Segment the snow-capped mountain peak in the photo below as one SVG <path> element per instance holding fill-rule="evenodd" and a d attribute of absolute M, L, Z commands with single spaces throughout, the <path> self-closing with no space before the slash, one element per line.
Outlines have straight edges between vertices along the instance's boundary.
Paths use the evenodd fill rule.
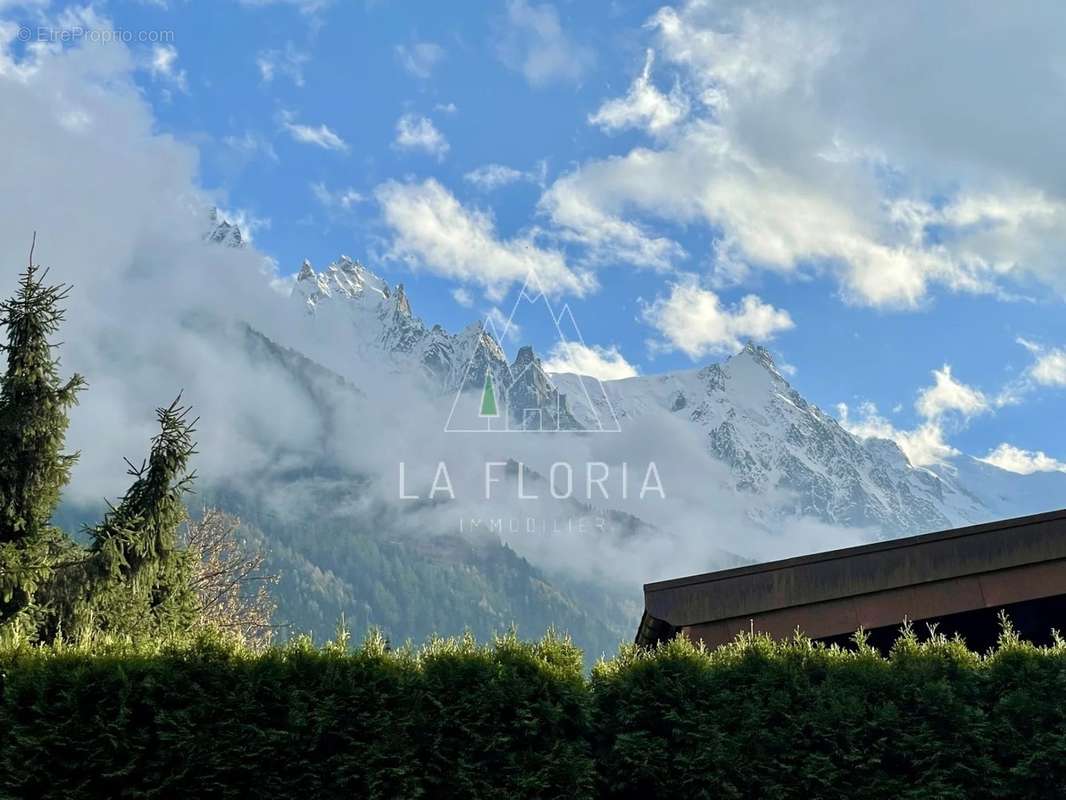
<path fill-rule="evenodd" d="M 941 467 L 915 468 L 893 440 L 856 437 L 792 387 L 767 349 L 751 342 L 725 361 L 682 371 L 601 382 L 602 394 L 586 392 L 580 375 L 546 374 L 533 347 L 521 347 L 512 362 L 483 322 L 474 322 L 454 335 L 438 325 L 429 328 L 415 315 L 405 288 L 386 281 L 355 260 L 343 256 L 319 272 L 306 260 L 299 270 L 291 295 L 314 318 L 333 314 L 350 323 L 351 347 L 379 351 L 385 369 L 422 374 L 430 390 L 441 394 L 470 392 L 479 403 L 487 375 L 521 428 L 530 420 L 554 430 L 598 430 L 596 420 L 617 419 L 623 435 L 636 417 L 664 414 L 689 426 L 709 455 L 729 467 L 736 490 L 759 496 L 768 523 L 779 517 L 803 516 L 891 536 L 933 530 L 1041 509 L 1049 492 L 1065 489 L 1062 476 L 1017 476 L 964 457 Z"/>
<path fill-rule="evenodd" d="M 885 440 L 861 440 L 843 429 L 835 419 L 804 399 L 785 379 L 767 349 L 751 343 L 725 361 L 693 370 L 604 382 L 610 404 L 622 420 L 665 413 L 688 423 L 711 455 L 730 467 L 737 490 L 766 497 L 766 516 L 810 516 L 827 522 L 868 529 L 887 535 L 921 532 L 988 518 L 988 512 L 976 498 L 931 471 L 912 467 L 896 443 Z M 555 376 L 560 389 L 574 395 L 573 376 Z"/>
<path fill-rule="evenodd" d="M 205 239 L 212 243 L 235 248 L 243 248 L 246 244 L 245 238 L 237 224 L 229 221 L 224 218 L 218 208 L 211 208 L 208 213 L 208 229 L 204 235 Z"/>
<path fill-rule="evenodd" d="M 324 298 L 339 297 L 351 300 L 358 300 L 371 305 L 378 304 L 391 295 L 387 282 L 355 260 L 343 254 L 338 260 L 330 264 L 321 272 L 316 272 L 309 261 L 305 260 L 299 272 L 293 292 L 302 298 L 312 313 Z"/>
<path fill-rule="evenodd" d="M 750 340 L 744 346 L 741 351 L 729 359 L 732 362 L 739 362 L 750 361 L 779 376 L 780 374 L 770 351 Z"/>

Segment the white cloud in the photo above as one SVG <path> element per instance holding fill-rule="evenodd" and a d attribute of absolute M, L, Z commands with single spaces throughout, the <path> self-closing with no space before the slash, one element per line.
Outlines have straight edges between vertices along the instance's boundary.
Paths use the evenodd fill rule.
<path fill-rule="evenodd" d="M 445 52 L 441 46 L 432 42 L 416 42 L 410 45 L 396 45 L 395 52 L 397 58 L 404 69 L 412 75 L 421 79 L 426 79 L 430 77 L 434 69 L 444 58 Z"/>
<path fill-rule="evenodd" d="M 438 103 L 433 107 L 436 111 L 447 114 L 457 114 L 458 108 L 454 102 L 449 102 L 447 103 Z"/>
<path fill-rule="evenodd" d="M 432 121 L 426 117 L 412 113 L 406 113 L 400 117 L 396 124 L 396 137 L 393 146 L 405 150 L 421 150 L 440 159 L 449 151 L 449 145 L 446 139 L 434 125 Z"/>
<path fill-rule="evenodd" d="M 1061 386 L 1066 386 L 1066 349 L 1058 348 L 1049 348 L 1019 337 L 1018 342 L 1033 354 L 1036 360 L 1029 368 L 1027 374 L 1039 385 L 1056 387 Z"/>
<path fill-rule="evenodd" d="M 671 128 L 688 115 L 689 102 L 677 83 L 668 95 L 664 95 L 651 81 L 651 71 L 654 59 L 654 51 L 649 48 L 646 53 L 646 60 L 642 71 L 631 86 L 626 96 L 605 102 L 595 113 L 589 116 L 588 121 L 610 132 L 632 127 L 643 128 L 654 134 L 659 134 Z"/>
<path fill-rule="evenodd" d="M 576 273 L 568 266 L 562 252 L 539 247 L 529 238 L 502 239 L 497 235 L 492 217 L 485 212 L 466 208 L 446 189 L 433 178 L 419 183 L 385 182 L 375 191 L 387 224 L 393 231 L 392 254 L 413 264 L 459 280 L 477 282 L 492 290 L 501 291 L 514 282 L 523 281 L 531 271 L 535 273 L 548 291 L 582 294 L 594 285 L 591 276 Z"/>
<path fill-rule="evenodd" d="M 556 9 L 552 4 L 531 5 L 525 0 L 509 0 L 505 30 L 498 48 L 499 55 L 506 66 L 521 73 L 531 85 L 538 87 L 557 82 L 577 83 L 594 62 L 592 51 L 572 41 L 563 29 Z"/>
<path fill-rule="evenodd" d="M 940 463 L 953 456 L 957 455 L 959 451 L 946 442 L 944 428 L 937 422 L 924 422 L 912 430 L 898 429 L 888 420 L 879 414 L 876 405 L 870 402 L 863 402 L 859 409 L 861 416 L 857 419 L 850 417 L 848 404 L 840 403 L 837 407 L 838 416 L 841 426 L 851 433 L 861 438 L 880 438 L 895 441 L 913 466 L 929 466 Z"/>
<path fill-rule="evenodd" d="M 311 190 L 316 199 L 328 210 L 334 211 L 338 210 L 349 211 L 356 205 L 365 201 L 366 197 L 352 187 L 347 187 L 334 190 L 329 190 L 323 182 L 316 182 L 311 184 Z"/>
<path fill-rule="evenodd" d="M 764 340 L 772 339 L 776 333 L 794 328 L 794 324 L 788 312 L 771 306 L 754 295 L 747 295 L 734 307 L 725 307 L 716 293 L 700 287 L 693 275 L 684 281 L 672 285 L 670 295 L 665 298 L 660 297 L 643 309 L 643 319 L 665 337 L 666 342 L 655 345 L 662 348 L 682 351 L 694 359 L 708 355 L 738 350 L 745 339 Z"/>
<path fill-rule="evenodd" d="M 152 409 L 173 399 L 181 388 L 202 419 L 198 436 L 205 445 L 195 464 L 200 475 L 215 476 L 269 465 L 281 447 L 298 454 L 302 436 L 315 440 L 313 409 L 278 371 L 254 364 L 229 326 L 240 319 L 280 341 L 290 303 L 270 290 L 271 268 L 254 247 L 229 248 L 205 243 L 206 209 L 218 202 L 199 186 L 197 149 L 165 133 L 136 81 L 141 55 L 115 41 L 36 51 L 27 62 L 0 43 L 0 64 L 17 64 L 18 70 L 0 69 L 0 129 L 5 130 L 5 191 L 0 194 L 0 262 L 24 265 L 31 231 L 38 231 L 36 260 L 50 268 L 50 279 L 76 285 L 68 301 L 61 354 L 64 368 L 88 374 L 90 387 L 72 413 L 68 447 L 82 451 L 68 496 L 77 501 L 113 496 L 128 484 L 121 458 L 140 458 L 153 431 Z M 74 131 L 61 122 L 61 113 L 73 107 L 82 109 L 93 125 Z M 10 296 L 17 269 L 0 270 L 0 297 Z M 227 215 L 246 226 L 266 223 L 238 210 Z M 126 331 L 138 331 L 119 352 L 111 344 Z M 273 427 L 277 442 L 266 446 L 256 435 Z M 92 242 L 92 257 L 86 258 L 84 242 Z"/>
<path fill-rule="evenodd" d="M 512 320 L 496 306 L 490 308 L 486 315 L 486 319 L 488 323 L 488 330 L 495 334 L 496 338 L 501 339 L 505 339 L 512 342 L 518 342 L 522 334 L 522 329 L 520 325 Z"/>
<path fill-rule="evenodd" d="M 637 148 L 624 156 L 591 162 L 556 181 L 543 196 L 540 207 L 558 225 L 593 249 L 638 265 L 662 266 L 683 252 L 676 242 L 652 233 L 639 220 L 649 216 L 681 223 L 703 223 L 721 230 L 717 251 L 728 259 L 782 272 L 793 272 L 822 261 L 839 274 L 849 298 L 876 305 L 911 307 L 921 302 L 933 276 L 955 286 L 971 285 L 938 251 L 926 251 L 906 243 L 881 242 L 876 224 L 877 210 L 858 197 L 837 198 L 817 187 L 816 180 L 832 181 L 828 165 L 817 179 L 808 180 L 755 162 L 717 123 L 699 122 L 689 125 L 670 147 L 660 150 Z"/>
<path fill-rule="evenodd" d="M 1066 386 L 1066 351 L 1059 349 L 1053 349 L 1041 355 L 1031 369 L 1031 373 L 1036 381 L 1044 385 L 1057 386 Z"/>
<path fill-rule="evenodd" d="M 571 342 L 557 342 L 542 365 L 547 373 L 570 373 L 592 377 L 602 381 L 634 377 L 639 374 L 637 369 L 626 360 L 616 346 L 606 347 L 592 346 Z"/>
<path fill-rule="evenodd" d="M 990 402 L 982 392 L 958 381 L 952 376 L 951 367 L 945 364 L 941 369 L 933 371 L 934 384 L 924 389 L 919 393 L 915 406 L 919 414 L 924 418 L 930 420 L 937 420 L 949 412 L 957 412 L 966 418 L 986 412 L 990 409 Z"/>
<path fill-rule="evenodd" d="M 624 175 L 608 167 L 615 174 L 604 181 L 600 180 L 605 165 L 613 162 L 588 165 L 555 181 L 538 201 L 538 209 L 555 223 L 562 238 L 578 243 L 589 249 L 590 259 L 595 262 L 628 263 L 663 271 L 673 269 L 675 261 L 684 259 L 687 255 L 681 245 L 667 237 L 653 234 L 641 225 L 625 218 L 611 208 L 612 197 L 623 197 L 624 187 L 611 185 Z"/>
<path fill-rule="evenodd" d="M 465 308 L 472 307 L 474 300 L 470 292 L 466 289 L 462 287 L 457 287 L 451 291 L 451 294 L 456 303 Z"/>
<path fill-rule="evenodd" d="M 281 117 L 282 128 L 289 133 L 294 140 L 301 143 L 310 144 L 325 149 L 344 152 L 348 151 L 348 145 L 341 137 L 323 123 L 317 127 L 296 123 L 291 112 L 282 112 Z"/>
<path fill-rule="evenodd" d="M 310 61 L 310 54 L 298 50 L 291 42 L 287 42 L 284 49 L 270 49 L 259 52 L 256 62 L 263 83 L 269 84 L 278 76 L 287 77 L 296 87 L 303 87 L 305 82 L 303 72 L 304 65 Z"/>
<path fill-rule="evenodd" d="M 860 417 L 855 419 L 850 416 L 848 407 L 845 403 L 838 404 L 838 414 L 842 427 L 861 438 L 877 437 L 895 440 L 914 466 L 927 466 L 942 462 L 960 452 L 946 441 L 948 434 L 965 426 L 972 417 L 988 412 L 1002 404 L 990 399 L 981 391 L 958 381 L 953 375 L 949 364 L 932 371 L 933 385 L 919 389 L 914 408 L 923 420 L 918 426 L 910 430 L 898 428 L 879 414 L 876 406 L 868 401 L 860 405 Z"/>
<path fill-rule="evenodd" d="M 1066 171 L 1046 165 L 1066 163 L 1066 142 L 1037 133 L 1066 127 L 1066 105 L 1038 102 L 1062 89 L 1041 64 L 1055 63 L 1066 20 L 1043 6 L 1025 26 L 1035 34 L 1006 72 L 988 59 L 987 52 L 1014 53 L 1020 47 L 1007 9 L 988 5 L 961 23 L 944 8 L 927 16 L 909 8 L 868 12 L 847 4 L 818 9 L 693 1 L 659 11 L 650 22 L 656 53 L 682 72 L 682 83 L 695 101 L 688 118 L 667 126 L 673 114 L 642 75 L 626 97 L 603 106 L 592 119 L 611 128 L 661 120 L 662 144 L 588 162 L 561 178 L 545 193 L 541 209 L 568 235 L 605 259 L 645 265 L 675 244 L 651 232 L 658 222 L 701 227 L 715 237 L 714 254 L 734 277 L 754 270 L 833 275 L 849 302 L 889 308 L 919 308 L 936 288 L 970 292 L 1008 292 L 1014 280 L 1023 287 L 1035 277 L 1066 296 Z M 937 81 L 913 81 L 914 74 L 937 74 Z"/>
<path fill-rule="evenodd" d="M 1018 448 L 1006 443 L 1001 443 L 998 447 L 991 451 L 981 460 L 1005 470 L 1025 475 L 1041 472 L 1066 472 L 1066 463 L 1058 460 L 1041 451 L 1030 451 Z"/>
<path fill-rule="evenodd" d="M 488 191 L 519 181 L 528 179 L 530 174 L 504 165 L 496 164 L 487 164 L 465 173 L 464 179 L 481 189 Z"/>
<path fill-rule="evenodd" d="M 153 79 L 163 80 L 172 84 L 183 92 L 187 92 L 187 79 L 185 70 L 177 68 L 178 50 L 172 45 L 155 44 L 152 49 L 150 61 L 148 67 Z"/>

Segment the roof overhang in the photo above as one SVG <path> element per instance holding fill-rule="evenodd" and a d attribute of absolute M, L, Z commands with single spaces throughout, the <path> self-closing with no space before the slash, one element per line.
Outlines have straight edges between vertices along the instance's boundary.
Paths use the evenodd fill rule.
<path fill-rule="evenodd" d="M 732 640 L 739 632 L 753 630 L 784 638 L 798 629 L 815 640 L 902 623 L 905 618 L 918 621 L 983 609 L 990 609 L 1066 593 L 1066 510 L 933 533 L 644 585 L 645 609 L 636 642 L 649 645 L 680 633 L 711 646 Z"/>

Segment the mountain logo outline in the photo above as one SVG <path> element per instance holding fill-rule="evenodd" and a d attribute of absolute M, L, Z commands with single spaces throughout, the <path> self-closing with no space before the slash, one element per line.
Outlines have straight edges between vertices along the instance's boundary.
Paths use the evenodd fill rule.
<path fill-rule="evenodd" d="M 448 433 L 619 433 L 621 429 L 613 407 L 601 381 L 593 377 L 574 373 L 568 376 L 577 388 L 571 395 L 562 392 L 528 345 L 520 349 L 515 359 L 511 360 L 502 346 L 511 329 L 519 327 L 514 320 L 528 305 L 546 311 L 562 351 L 570 355 L 572 346 L 584 348 L 585 344 L 569 304 L 556 311 L 535 273 L 531 271 L 524 281 L 509 315 L 499 331 L 491 316 L 486 316 L 472 352 L 466 362 L 444 429 Z M 579 403 L 580 419 L 570 410 L 573 401 Z"/>

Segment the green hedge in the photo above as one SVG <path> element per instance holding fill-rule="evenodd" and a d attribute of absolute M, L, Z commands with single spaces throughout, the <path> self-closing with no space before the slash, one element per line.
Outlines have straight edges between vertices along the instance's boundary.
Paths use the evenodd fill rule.
<path fill-rule="evenodd" d="M 579 650 L 558 637 L 527 644 L 510 635 L 483 647 L 468 639 L 433 642 L 421 649 L 390 651 L 378 637 L 350 650 L 343 640 L 318 649 L 302 641 L 257 654 L 221 642 L 158 648 L 19 648 L 0 651 L 0 797 L 77 797 L 612 798 L 1047 798 L 1066 797 L 1066 643 L 1040 649 L 1006 634 L 994 652 L 981 656 L 939 636 L 923 642 L 907 632 L 886 659 L 866 647 L 853 651 L 825 648 L 800 639 L 782 644 L 750 637 L 710 652 L 679 641 L 647 653 L 627 647 L 585 675 Z"/>

